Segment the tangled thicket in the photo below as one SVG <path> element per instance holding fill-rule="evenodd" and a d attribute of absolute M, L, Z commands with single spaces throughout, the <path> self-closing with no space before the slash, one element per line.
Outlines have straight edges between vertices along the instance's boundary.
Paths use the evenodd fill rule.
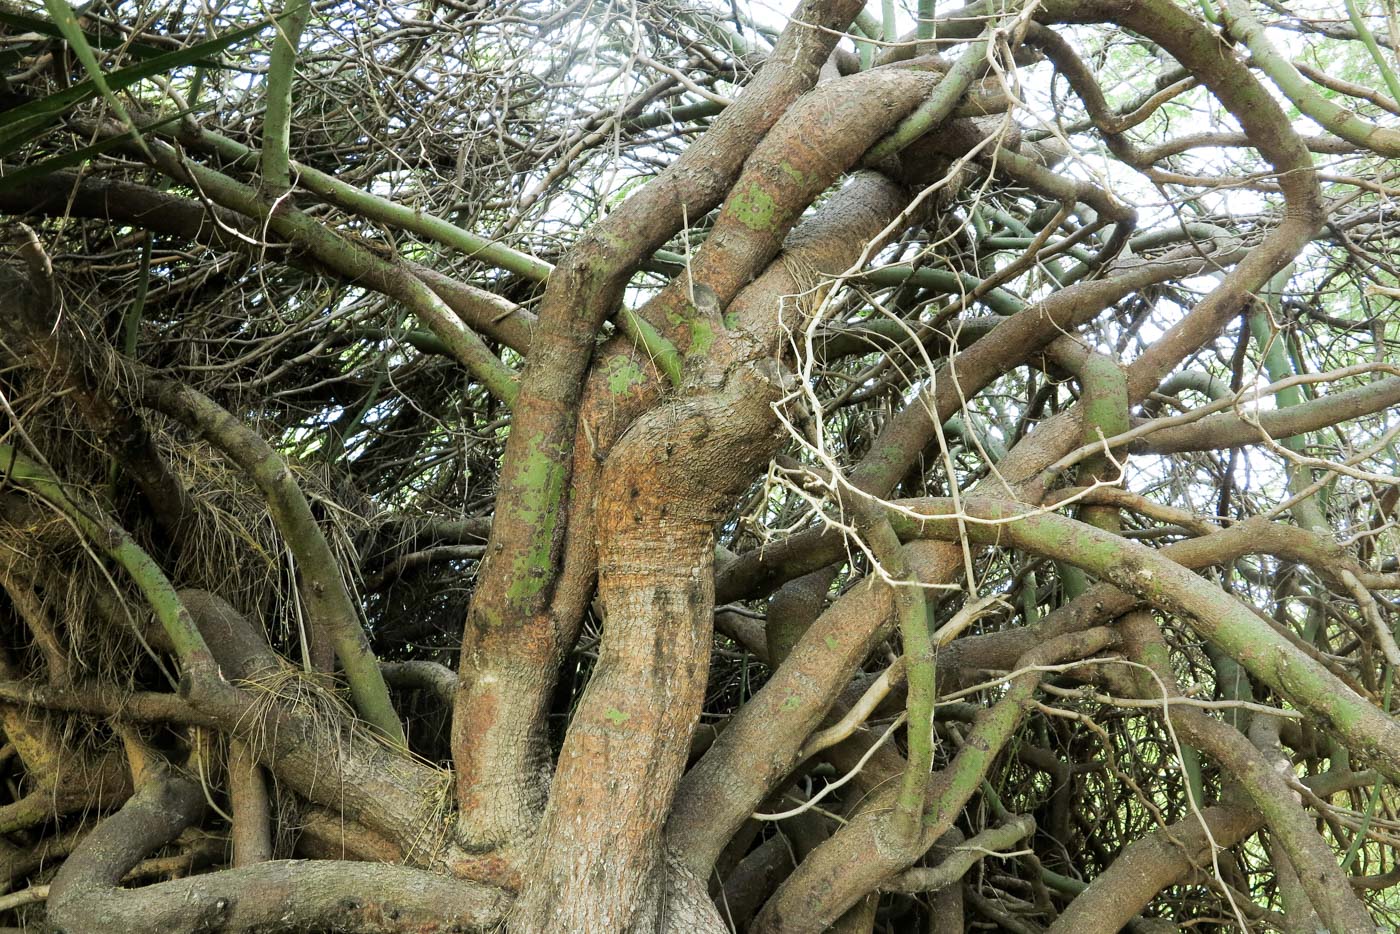
<path fill-rule="evenodd" d="M 1393 218 L 1400 138 L 1400 18 L 1393 1 L 979 0 L 967 6 L 804 0 L 785 12 L 743 2 L 291 0 L 273 14 L 257 4 L 0 4 L 0 737 L 0 922 L 35 931 L 945 931 L 1388 930 L 1400 923 L 1397 508 L 1400 504 L 1400 243 Z"/>

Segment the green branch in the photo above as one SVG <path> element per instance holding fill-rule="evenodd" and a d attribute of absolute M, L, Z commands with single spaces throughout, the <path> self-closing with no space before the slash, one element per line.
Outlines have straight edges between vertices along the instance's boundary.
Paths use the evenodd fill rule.
<path fill-rule="evenodd" d="M 875 57 L 875 44 L 871 40 L 880 38 L 883 34 L 883 26 L 867 11 L 862 10 L 856 17 L 853 26 L 853 30 L 856 35 L 855 42 L 858 52 L 861 70 L 868 70 L 873 66 Z"/>
<path fill-rule="evenodd" d="M 1232 35 L 1244 41 L 1259 66 L 1299 110 L 1334 135 L 1384 156 L 1400 156 L 1400 131 L 1376 126 L 1324 97 L 1268 39 L 1263 25 L 1250 14 L 1247 0 L 1223 0 L 1220 12 Z"/>
<path fill-rule="evenodd" d="M 179 158 L 166 144 L 153 142 L 152 149 L 157 167 L 172 178 L 195 186 L 213 201 L 245 215 L 265 221 L 273 231 L 306 249 L 314 258 L 356 282 L 405 304 L 452 352 L 453 358 L 470 370 L 486 389 L 508 404 L 513 403 L 517 389 L 517 376 L 425 283 L 405 267 L 383 258 L 356 244 L 301 211 L 283 206 L 275 211 L 252 189 L 217 171 Z"/>
<path fill-rule="evenodd" d="M 291 114 L 291 95 L 300 38 L 310 13 L 309 0 L 289 0 L 279 20 L 269 63 L 263 133 L 262 176 L 265 187 L 274 196 L 282 194 L 291 187 L 289 165 L 289 145 Z"/>
<path fill-rule="evenodd" d="M 554 269 L 549 263 L 463 229 L 445 220 L 362 190 L 323 172 L 297 162 L 291 162 L 290 166 L 296 169 L 301 186 L 342 208 L 356 213 L 366 219 L 390 225 L 428 238 L 477 260 L 535 281 L 545 281 Z M 261 157 L 265 162 L 267 155 L 206 129 L 201 129 L 187 141 L 191 145 L 205 149 L 233 162 L 251 168 Z"/>
<path fill-rule="evenodd" d="M 968 88 L 985 66 L 989 44 L 988 38 L 972 42 L 953 67 L 944 76 L 928 99 L 909 115 L 889 134 L 869 150 L 862 162 L 867 166 L 874 166 L 896 154 L 943 122 L 950 116 Z M 920 38 L 924 38 L 923 33 L 925 23 L 920 20 Z"/>
<path fill-rule="evenodd" d="M 663 335 L 648 320 L 625 306 L 618 311 L 616 322 L 620 331 L 633 341 L 635 345 L 645 353 L 673 386 L 679 387 L 683 379 L 683 361 L 674 344 Z"/>
<path fill-rule="evenodd" d="M 1400 81 L 1386 60 L 1372 32 L 1368 26 L 1355 0 L 1345 0 L 1345 4 L 1350 21 L 1370 54 L 1388 88 L 1392 99 L 1400 103 Z"/>
<path fill-rule="evenodd" d="M 1400 779 L 1400 724 L 1373 705 L 1232 596 L 1150 548 L 1066 517 L 1045 513 L 1028 513 L 1025 505 L 980 498 L 963 499 L 964 519 L 954 518 L 952 503 L 945 499 L 908 502 L 930 518 L 919 520 L 890 509 L 891 524 L 903 535 L 952 540 L 964 535 L 975 544 L 1016 548 L 1069 562 L 1181 619 L 1236 660 L 1256 679 L 1274 690 L 1340 738 L 1353 751 L 1372 758 L 1380 770 L 1393 779 Z"/>
<path fill-rule="evenodd" d="M 215 402 L 183 384 L 148 379 L 142 389 L 142 402 L 197 430 L 201 436 L 241 468 L 255 484 L 267 502 L 272 519 L 296 561 L 299 591 L 316 632 L 330 641 L 342 665 L 354 704 L 361 716 L 395 744 L 407 747 L 402 725 L 390 701 L 388 690 L 334 555 L 288 465 L 267 442 Z"/>
<path fill-rule="evenodd" d="M 1016 661 L 1014 668 L 1021 673 L 1010 680 L 1006 692 L 993 706 L 978 713 L 961 747 L 947 768 L 940 772 L 928 804 L 924 820 L 926 838 L 950 826 L 982 783 L 1000 752 L 1014 736 L 1039 688 L 1045 673 L 1040 668 L 1058 663 L 1064 658 L 1084 658 L 1113 644 L 1117 635 L 1104 627 L 1056 637 L 1027 652 Z"/>
<path fill-rule="evenodd" d="M 1086 445 L 1101 441 L 1129 430 L 1129 398 L 1126 374 L 1116 361 L 1106 355 L 1091 351 L 1080 365 L 1078 373 L 1083 411 L 1083 440 Z M 1080 519 L 1106 531 L 1117 533 L 1120 528 L 1118 509 L 1111 506 L 1085 506 L 1080 511 Z M 1079 469 L 1082 480 L 1118 480 L 1108 474 L 1115 469 L 1106 451 L 1086 458 Z"/>
<path fill-rule="evenodd" d="M 1281 294 L 1292 273 L 1292 264 L 1273 278 L 1248 316 L 1248 326 L 1251 334 L 1264 356 L 1264 368 L 1271 382 L 1280 382 L 1296 375 L 1285 347 L 1283 334 L 1275 330 L 1273 321 L 1282 317 Z M 1331 531 L 1316 495 L 1309 495 L 1298 501 L 1290 511 L 1300 525 L 1315 531 Z M 1288 462 L 1285 467 L 1288 489 L 1295 496 L 1311 485 L 1311 472 L 1305 467 Z M 1292 408 L 1306 402 L 1301 386 L 1291 385 L 1280 390 L 1275 397 L 1278 409 Z M 1288 450 L 1301 454 L 1308 446 L 1307 436 L 1286 437 L 1279 443 Z"/>
<path fill-rule="evenodd" d="M 93 84 L 126 129 L 135 145 L 149 155 L 146 144 L 127 110 L 108 83 L 94 52 L 80 26 L 74 10 L 65 0 L 46 0 L 46 6 L 55 24 L 83 66 Z"/>
<path fill-rule="evenodd" d="M 32 492 L 53 505 L 99 548 L 126 570 L 151 606 L 158 621 L 168 636 L 186 674 L 193 677 L 217 676 L 217 665 L 189 613 L 179 599 L 175 589 L 155 561 L 137 545 L 128 532 L 91 503 L 78 503 L 69 494 L 65 486 L 43 467 L 8 445 L 0 445 L 0 477 Z"/>
<path fill-rule="evenodd" d="M 929 630 L 926 596 L 895 532 L 888 519 L 873 502 L 862 500 L 854 504 L 852 509 L 863 540 L 879 562 L 880 574 L 891 589 L 894 610 L 900 626 L 907 685 L 907 762 L 891 816 L 891 825 L 896 846 L 915 847 L 920 839 L 925 802 L 934 756 L 932 737 L 933 714 L 936 702 L 936 666 L 933 641 Z"/>

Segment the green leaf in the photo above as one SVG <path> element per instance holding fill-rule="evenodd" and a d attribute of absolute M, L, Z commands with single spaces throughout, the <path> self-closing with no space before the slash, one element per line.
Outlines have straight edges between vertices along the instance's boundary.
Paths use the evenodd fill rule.
<path fill-rule="evenodd" d="M 123 52 L 139 58 L 149 58 L 165 54 L 168 50 L 160 47 L 138 42 L 130 42 L 125 34 L 117 32 L 102 32 L 100 26 L 97 31 L 83 30 L 83 37 L 94 48 L 121 48 Z M 0 10 L 0 25 L 9 26 L 23 33 L 34 33 L 55 38 L 66 38 L 57 24 L 46 18 L 8 10 Z"/>
<path fill-rule="evenodd" d="M 150 153 L 134 122 L 122 102 L 108 85 L 101 67 L 78 22 L 76 13 L 65 0 L 45 0 L 48 9 L 56 25 L 89 75 L 91 80 L 107 102 L 109 106 L 125 126 L 130 136 L 142 151 L 150 158 Z"/>
<path fill-rule="evenodd" d="M 123 142 L 124 137 L 109 137 L 88 146 L 52 157 L 43 161 L 0 175 L 0 193 L 9 190 L 37 182 L 40 178 L 59 170 L 81 164 Z M 180 119 L 191 111 L 181 111 L 143 128 L 140 132 L 148 134 Z"/>
<path fill-rule="evenodd" d="M 7 155 L 33 139 L 66 111 L 102 93 L 95 81 L 88 80 L 40 99 L 0 113 L 0 157 Z M 120 90 L 146 78 L 198 63 L 238 42 L 254 36 L 269 26 L 273 20 L 269 18 L 188 48 L 162 54 L 105 75 L 104 82 L 108 91 Z"/>

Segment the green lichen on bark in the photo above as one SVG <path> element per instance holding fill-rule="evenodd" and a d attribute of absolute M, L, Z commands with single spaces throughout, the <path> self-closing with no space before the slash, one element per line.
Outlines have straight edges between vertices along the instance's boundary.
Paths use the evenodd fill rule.
<path fill-rule="evenodd" d="M 757 182 L 751 182 L 747 187 L 735 193 L 726 208 L 726 213 L 731 215 L 747 228 L 757 232 L 769 230 L 774 227 L 776 207 L 774 197 Z"/>
<path fill-rule="evenodd" d="M 563 507 L 563 492 L 568 473 L 567 462 L 540 449 L 537 438 L 527 454 L 519 479 L 523 492 L 517 512 L 517 520 L 529 529 L 529 546 L 514 556 L 512 563 L 512 577 L 505 594 L 509 600 L 524 600 L 538 595 L 550 581 L 555 534 Z"/>

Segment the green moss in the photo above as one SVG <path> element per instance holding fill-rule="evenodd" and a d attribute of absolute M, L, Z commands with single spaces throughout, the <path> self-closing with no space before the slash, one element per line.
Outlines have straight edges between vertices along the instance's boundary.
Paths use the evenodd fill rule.
<path fill-rule="evenodd" d="M 687 356 L 696 356 L 705 354 L 715 342 L 715 334 L 713 326 L 707 321 L 698 318 L 690 321 L 690 331 L 691 339 L 687 352 Z"/>
<path fill-rule="evenodd" d="M 645 381 L 645 375 L 635 361 L 627 357 L 621 356 L 610 358 L 606 365 L 606 373 L 609 391 L 616 395 L 624 394 Z"/>
<path fill-rule="evenodd" d="M 760 231 L 772 229 L 774 225 L 775 205 L 772 196 L 757 183 L 753 183 L 744 191 L 735 193 L 728 207 L 728 211 L 741 223 L 753 231 Z"/>
<path fill-rule="evenodd" d="M 532 444 L 521 479 L 526 491 L 516 518 L 531 527 L 531 546 L 516 558 L 512 569 L 513 579 L 506 593 L 509 600 L 522 600 L 535 596 L 544 588 L 549 576 L 553 539 L 559 516 L 566 470 L 562 458 L 554 457 L 540 448 L 538 438 Z"/>
<path fill-rule="evenodd" d="M 604 717 L 616 725 L 620 725 L 629 720 L 631 715 L 621 711 L 614 707 L 611 707 L 605 712 Z"/>
<path fill-rule="evenodd" d="M 779 170 L 791 180 L 796 186 L 802 186 L 806 184 L 807 179 L 805 173 L 800 170 L 787 161 L 783 161 L 778 165 Z"/>

